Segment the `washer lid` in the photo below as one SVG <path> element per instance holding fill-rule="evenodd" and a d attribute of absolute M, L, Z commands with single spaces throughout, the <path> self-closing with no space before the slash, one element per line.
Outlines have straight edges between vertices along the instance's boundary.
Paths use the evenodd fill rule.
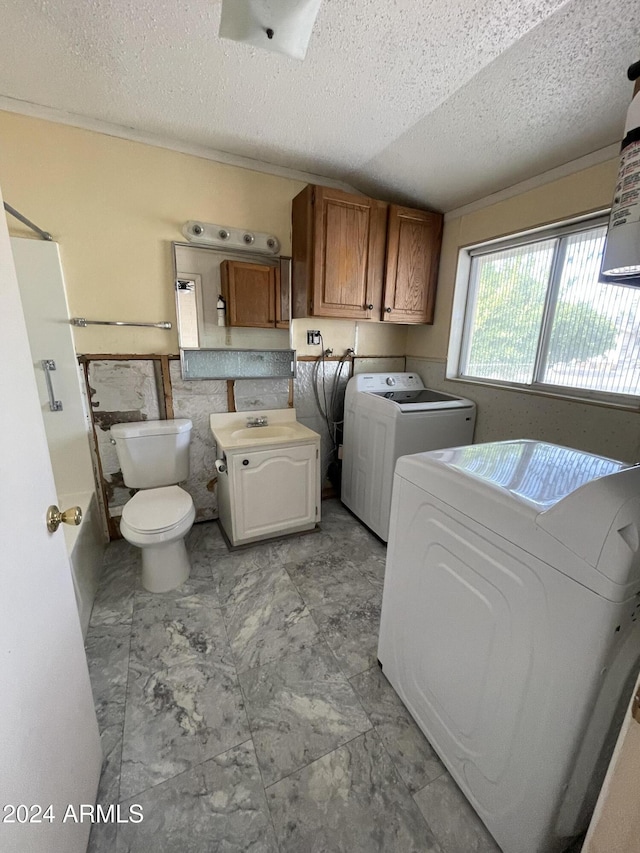
<path fill-rule="evenodd" d="M 527 551 L 549 561 L 561 571 L 571 572 L 569 566 L 555 562 L 562 557 L 551 555 L 541 535 L 545 533 L 568 549 L 596 570 L 590 576 L 583 571 L 571 575 L 584 584 L 613 600 L 620 600 L 636 591 L 640 578 L 640 467 L 573 449 L 536 441 L 518 440 L 433 451 L 402 457 L 397 461 L 396 474 Z"/>
<path fill-rule="evenodd" d="M 193 504 L 191 495 L 180 487 L 174 485 L 166 487 L 138 491 L 125 506 L 123 510 L 122 517 L 132 530 L 142 533 L 156 533 L 166 531 L 178 525 L 188 514 Z"/>
<path fill-rule="evenodd" d="M 351 398 L 353 394 L 363 393 L 381 400 L 388 400 L 389 412 L 411 412 L 430 411 L 451 408 L 472 408 L 475 404 L 467 399 L 425 388 L 420 376 L 415 373 L 363 373 L 356 375 L 349 380 L 347 388 L 347 397 Z"/>
<path fill-rule="evenodd" d="M 439 451 L 431 451 L 429 455 L 433 461 L 471 477 L 490 492 L 508 493 L 512 500 L 522 503 L 538 511 L 547 510 L 587 483 L 630 467 L 625 463 L 574 449 L 547 443 L 529 440 L 519 440 L 479 444 Z"/>
<path fill-rule="evenodd" d="M 453 408 L 470 408 L 475 405 L 469 400 L 429 389 L 406 391 L 402 390 L 396 391 L 386 391 L 368 392 L 374 395 L 389 400 L 402 412 L 412 412 L 429 411 Z"/>

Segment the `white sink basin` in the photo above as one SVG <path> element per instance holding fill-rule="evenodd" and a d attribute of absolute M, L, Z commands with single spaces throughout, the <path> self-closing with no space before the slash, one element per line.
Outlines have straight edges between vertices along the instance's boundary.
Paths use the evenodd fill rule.
<path fill-rule="evenodd" d="M 238 440 L 250 439 L 253 440 L 260 440 L 271 439 L 276 440 L 290 438 L 296 435 L 296 429 L 292 427 L 284 425 L 271 425 L 273 426 L 253 427 L 246 427 L 238 429 L 231 432 L 231 438 Z"/>
<path fill-rule="evenodd" d="M 294 408 L 274 410 L 261 410 L 255 414 L 246 412 L 218 413 L 210 414 L 210 426 L 219 454 L 237 449 L 249 449 L 253 447 L 265 448 L 314 441 L 318 440 L 318 434 L 296 420 L 296 413 Z M 258 416 L 268 418 L 268 426 L 246 427 L 247 418 Z"/>

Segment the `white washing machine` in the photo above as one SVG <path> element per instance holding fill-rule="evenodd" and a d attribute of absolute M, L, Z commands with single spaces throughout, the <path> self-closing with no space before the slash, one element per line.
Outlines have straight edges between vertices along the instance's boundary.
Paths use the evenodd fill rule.
<path fill-rule="evenodd" d="M 555 853 L 586 828 L 640 664 L 640 467 L 546 443 L 513 440 L 402 457 L 396 467 L 378 657 L 385 674 L 505 853 Z"/>
<path fill-rule="evenodd" d="M 388 537 L 394 467 L 399 456 L 472 443 L 477 409 L 472 401 L 425 388 L 419 376 L 415 373 L 358 374 L 348 381 L 345 397 L 341 501 L 386 543 Z"/>

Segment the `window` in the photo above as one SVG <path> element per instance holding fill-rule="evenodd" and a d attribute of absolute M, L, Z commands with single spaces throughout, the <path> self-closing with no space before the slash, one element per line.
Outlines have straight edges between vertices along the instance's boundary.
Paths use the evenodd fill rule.
<path fill-rule="evenodd" d="M 579 396 L 640 395 L 640 289 L 602 284 L 598 280 L 607 224 L 600 220 L 566 227 L 466 250 L 470 261 L 467 300 L 458 367 L 458 377 L 551 391 Z"/>

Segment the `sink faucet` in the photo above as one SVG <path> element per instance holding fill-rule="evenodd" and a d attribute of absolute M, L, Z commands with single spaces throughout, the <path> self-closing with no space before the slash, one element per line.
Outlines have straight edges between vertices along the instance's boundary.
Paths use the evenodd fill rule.
<path fill-rule="evenodd" d="M 263 427 L 268 425 L 268 420 L 266 416 L 260 416 L 258 417 L 251 417 L 247 418 L 247 428 L 256 427 Z"/>

